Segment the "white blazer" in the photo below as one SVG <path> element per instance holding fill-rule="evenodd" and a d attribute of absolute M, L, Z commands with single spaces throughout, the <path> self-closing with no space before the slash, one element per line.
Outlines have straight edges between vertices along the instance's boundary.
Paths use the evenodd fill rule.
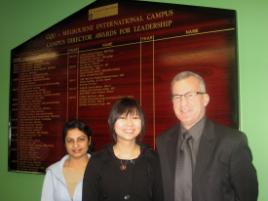
<path fill-rule="evenodd" d="M 81 178 L 81 179 L 77 185 L 74 193 L 73 198 L 70 197 L 63 173 L 63 169 L 64 161 L 68 159 L 69 155 L 65 155 L 61 160 L 49 166 L 46 170 L 46 174 L 44 179 L 41 197 L 41 201 L 82 201 L 82 184 L 83 178 Z M 89 153 L 87 157 L 90 157 Z"/>

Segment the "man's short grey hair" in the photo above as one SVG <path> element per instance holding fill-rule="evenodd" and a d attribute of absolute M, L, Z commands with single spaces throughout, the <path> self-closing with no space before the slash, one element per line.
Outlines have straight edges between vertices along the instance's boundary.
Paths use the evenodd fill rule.
<path fill-rule="evenodd" d="M 206 92 L 206 85 L 204 79 L 198 74 L 191 71 L 184 71 L 179 73 L 174 76 L 171 82 L 171 90 L 172 88 L 175 83 L 175 82 L 191 77 L 195 77 L 199 82 L 200 91 L 202 92 Z"/>

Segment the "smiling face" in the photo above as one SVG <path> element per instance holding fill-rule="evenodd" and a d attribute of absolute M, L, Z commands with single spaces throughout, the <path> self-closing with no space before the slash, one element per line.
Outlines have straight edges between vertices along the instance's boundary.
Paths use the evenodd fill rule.
<path fill-rule="evenodd" d="M 114 125 L 114 130 L 116 134 L 117 142 L 126 141 L 130 141 L 135 142 L 138 135 L 139 136 L 140 135 L 142 127 L 142 124 L 140 116 L 136 113 L 132 112 L 134 113 L 124 113 L 121 115 L 119 117 L 116 121 Z"/>
<path fill-rule="evenodd" d="M 87 135 L 78 129 L 76 128 L 68 130 L 65 139 L 65 145 L 67 153 L 71 156 L 70 157 L 77 159 L 84 157 L 87 153 L 90 142 L 90 140 Z"/>
<path fill-rule="evenodd" d="M 132 140 L 134 139 L 137 144 L 141 143 L 142 141 L 145 129 L 145 122 L 144 113 L 141 107 L 137 101 L 135 99 L 127 97 L 124 97 L 115 102 L 113 105 L 108 118 L 108 122 L 109 126 L 110 134 L 112 138 L 114 144 L 116 144 L 118 140 Z"/>
<path fill-rule="evenodd" d="M 184 79 L 180 80 L 174 82 L 171 89 L 173 100 L 172 98 L 174 112 L 177 118 L 186 129 L 189 129 L 199 121 L 205 115 L 206 107 L 209 102 L 209 95 L 206 93 L 198 93 L 201 92 L 205 92 L 201 90 L 200 83 L 198 79 L 192 76 L 191 76 Z M 188 95 L 191 94 L 191 96 Z M 179 97 L 181 98 L 176 98 Z"/>

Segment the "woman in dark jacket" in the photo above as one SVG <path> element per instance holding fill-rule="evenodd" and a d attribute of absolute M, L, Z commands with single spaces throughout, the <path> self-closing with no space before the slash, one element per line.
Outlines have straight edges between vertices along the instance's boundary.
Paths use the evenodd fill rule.
<path fill-rule="evenodd" d="M 82 201 L 118 201 L 122 200 L 141 201 L 163 201 L 163 193 L 160 166 L 158 156 L 152 149 L 142 144 L 142 140 L 144 131 L 144 114 L 138 103 L 133 99 L 125 97 L 121 99 L 114 104 L 110 113 L 108 120 L 110 131 L 114 143 L 93 155 L 88 165 L 84 176 Z"/>

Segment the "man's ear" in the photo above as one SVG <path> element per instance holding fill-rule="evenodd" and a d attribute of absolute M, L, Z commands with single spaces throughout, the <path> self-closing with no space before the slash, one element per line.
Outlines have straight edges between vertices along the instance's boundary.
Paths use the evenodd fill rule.
<path fill-rule="evenodd" d="M 203 99 L 204 97 L 204 106 L 207 106 L 208 105 L 210 101 L 210 97 L 209 94 L 205 93 L 207 94 L 204 94 Z"/>

